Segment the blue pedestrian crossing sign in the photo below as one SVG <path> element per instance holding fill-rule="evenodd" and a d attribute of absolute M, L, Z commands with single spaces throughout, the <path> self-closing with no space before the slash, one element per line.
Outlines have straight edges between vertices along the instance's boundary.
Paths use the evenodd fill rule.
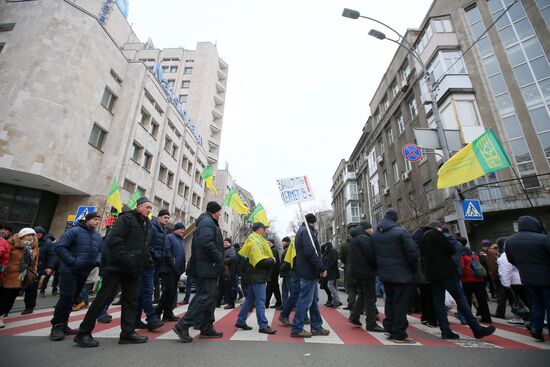
<path fill-rule="evenodd" d="M 75 217 L 73 224 L 77 224 L 78 222 L 79 221 L 85 219 L 86 215 L 97 210 L 95 206 L 80 206 L 77 211 Z"/>
<path fill-rule="evenodd" d="M 463 200 L 462 202 L 462 206 L 465 220 L 483 220 L 483 215 L 481 207 L 480 202 L 479 200 Z"/>

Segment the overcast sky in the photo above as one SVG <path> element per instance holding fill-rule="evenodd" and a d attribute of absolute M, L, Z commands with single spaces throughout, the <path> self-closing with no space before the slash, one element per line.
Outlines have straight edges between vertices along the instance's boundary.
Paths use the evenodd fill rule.
<path fill-rule="evenodd" d="M 206 41 L 217 43 L 219 55 L 229 64 L 229 72 L 219 168 L 229 162 L 229 171 L 236 182 L 252 193 L 257 201 L 263 204 L 270 219 L 277 219 L 274 228 L 281 237 L 289 233 L 288 225 L 298 208 L 283 205 L 276 184 L 278 178 L 308 175 L 317 200 L 304 205 L 306 209 L 330 208 L 332 177 L 341 159 L 349 157 L 370 114 L 369 103 L 398 46 L 388 41 L 380 41 L 366 35 L 371 28 L 382 30 L 390 37 L 391 32 L 365 19 L 351 20 L 341 16 L 343 8 L 348 7 L 389 24 L 403 34 L 407 28 L 419 27 L 432 1 L 428 0 L 341 1 L 337 0 L 210 0 L 191 1 L 170 0 L 129 0 L 129 19 L 141 41 L 152 39 L 156 47 L 183 47 L 194 50 L 197 42 Z"/>

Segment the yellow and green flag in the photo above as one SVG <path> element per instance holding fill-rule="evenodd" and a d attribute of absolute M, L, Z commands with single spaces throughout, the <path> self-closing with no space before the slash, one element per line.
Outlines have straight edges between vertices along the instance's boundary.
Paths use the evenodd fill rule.
<path fill-rule="evenodd" d="M 248 209 L 234 188 L 232 188 L 228 193 L 224 201 L 224 205 L 228 206 L 234 210 L 237 214 L 244 214 L 244 215 L 248 214 L 249 210 Z"/>
<path fill-rule="evenodd" d="M 253 267 L 262 260 L 273 257 L 273 254 L 266 239 L 262 236 L 256 232 L 252 232 L 245 241 L 242 248 L 239 252 L 240 255 L 248 259 L 248 260 Z"/>
<path fill-rule="evenodd" d="M 294 258 L 296 257 L 295 242 L 295 236 L 293 236 L 290 243 L 284 258 L 283 261 L 284 261 L 290 264 L 291 268 L 293 268 L 294 262 Z"/>
<path fill-rule="evenodd" d="M 133 210 L 137 205 L 137 200 L 139 200 L 142 196 L 142 195 L 139 189 L 136 188 L 135 190 L 129 199 L 127 203 L 127 206 L 131 209 Z"/>
<path fill-rule="evenodd" d="M 200 175 L 204 180 L 207 188 L 208 188 L 217 194 L 217 190 L 213 184 L 213 181 L 214 177 L 212 173 L 212 167 L 210 166 L 206 166 Z"/>
<path fill-rule="evenodd" d="M 258 203 L 258 204 L 254 210 L 248 218 L 248 221 L 252 223 L 260 222 L 267 226 L 269 226 L 269 221 L 267 217 L 266 212 L 261 203 Z"/>
<path fill-rule="evenodd" d="M 113 177 L 112 183 L 109 191 L 107 199 L 107 203 L 111 205 L 112 207 L 116 208 L 119 213 L 123 212 L 122 211 L 123 206 L 118 185 L 118 181 L 117 176 Z"/>
<path fill-rule="evenodd" d="M 438 189 L 446 188 L 459 185 L 468 182 L 485 175 L 510 166 L 511 164 L 498 138 L 491 128 L 458 152 L 442 165 L 438 173 L 438 180 L 437 185 Z"/>

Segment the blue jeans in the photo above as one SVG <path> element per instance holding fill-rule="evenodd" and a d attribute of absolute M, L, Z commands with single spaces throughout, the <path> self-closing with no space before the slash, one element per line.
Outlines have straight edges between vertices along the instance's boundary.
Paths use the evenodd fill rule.
<path fill-rule="evenodd" d="M 293 325 L 291 331 L 292 334 L 297 334 L 303 331 L 304 322 L 307 315 L 307 311 L 309 308 L 311 323 L 311 331 L 318 331 L 322 326 L 322 320 L 318 304 L 319 298 L 319 289 L 317 280 L 300 278 L 300 291 L 293 320 Z"/>
<path fill-rule="evenodd" d="M 461 284 L 459 279 L 439 279 L 435 280 L 430 280 L 433 292 L 434 308 L 442 335 L 451 331 L 448 320 L 447 313 L 447 309 L 445 305 L 445 290 L 447 290 L 456 302 L 458 311 L 466 321 L 473 332 L 475 333 L 480 330 L 481 327 L 477 319 L 473 314 L 464 294 Z"/>
<path fill-rule="evenodd" d="M 238 324 L 245 324 L 247 319 L 248 313 L 251 308 L 255 304 L 257 321 L 260 329 L 265 329 L 268 325 L 268 321 L 265 315 L 265 307 L 266 293 L 267 283 L 261 283 L 249 284 L 247 295 L 239 313 L 237 321 Z"/>
<path fill-rule="evenodd" d="M 70 315 L 75 298 L 81 291 L 86 281 L 88 274 L 84 273 L 76 273 L 68 271 L 70 272 L 63 272 L 60 277 L 60 281 L 59 285 L 60 291 L 60 297 L 55 307 L 54 314 L 51 321 L 52 325 L 68 322 L 69 316 Z"/>
<path fill-rule="evenodd" d="M 542 332 L 543 328 L 545 315 L 546 310 L 546 316 L 549 323 L 548 328 L 550 333 L 550 287 L 532 286 L 525 286 L 531 305 L 530 314 L 530 328 L 535 332 Z"/>
<path fill-rule="evenodd" d="M 137 307 L 136 321 L 141 320 L 142 311 L 145 312 L 147 321 L 150 322 L 158 318 L 154 311 L 153 302 L 154 282 L 155 270 L 155 266 L 150 266 L 140 274 L 139 281 L 139 293 Z"/>
<path fill-rule="evenodd" d="M 86 304 L 87 306 L 89 303 L 89 295 L 93 288 L 94 284 L 95 283 L 86 283 L 82 289 L 81 293 L 80 294 L 80 300 Z"/>
<path fill-rule="evenodd" d="M 299 297 L 300 289 L 300 278 L 295 272 L 291 272 L 290 285 L 291 283 L 290 293 L 287 299 L 287 302 L 283 304 L 283 309 L 280 316 L 283 318 L 288 318 L 292 310 L 296 305 Z"/>
<path fill-rule="evenodd" d="M 283 277 L 282 288 L 282 306 L 284 310 L 284 308 L 288 300 L 290 295 L 292 292 L 292 278 L 290 277 Z"/>

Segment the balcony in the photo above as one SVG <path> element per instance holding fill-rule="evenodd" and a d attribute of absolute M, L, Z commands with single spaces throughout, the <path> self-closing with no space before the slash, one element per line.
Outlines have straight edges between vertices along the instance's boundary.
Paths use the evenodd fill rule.
<path fill-rule="evenodd" d="M 219 94 L 224 94 L 226 92 L 226 88 L 222 84 L 217 82 L 216 85 L 216 89 Z"/>
<path fill-rule="evenodd" d="M 217 72 L 218 76 L 218 80 L 221 81 L 225 81 L 227 78 L 227 74 L 219 70 Z"/>
<path fill-rule="evenodd" d="M 220 106 L 224 104 L 224 100 L 221 98 L 217 96 L 214 96 L 214 101 L 216 106 Z"/>
<path fill-rule="evenodd" d="M 437 86 L 436 95 L 438 103 L 443 96 L 447 95 L 449 91 L 457 91 L 461 92 L 466 91 L 473 91 L 473 86 L 468 74 L 445 74 L 439 82 Z M 426 85 L 424 81 L 422 81 L 422 90 L 421 99 L 423 104 L 429 103 L 430 99 L 430 95 L 427 91 Z"/>
<path fill-rule="evenodd" d="M 479 199 L 481 202 L 482 211 L 486 213 L 491 212 L 531 208 L 529 202 L 520 184 L 516 179 L 508 180 L 498 181 L 477 185 L 462 192 L 465 199 Z M 542 175 L 535 175 L 521 178 L 531 201 L 535 207 L 550 206 L 550 174 L 544 174 Z"/>

